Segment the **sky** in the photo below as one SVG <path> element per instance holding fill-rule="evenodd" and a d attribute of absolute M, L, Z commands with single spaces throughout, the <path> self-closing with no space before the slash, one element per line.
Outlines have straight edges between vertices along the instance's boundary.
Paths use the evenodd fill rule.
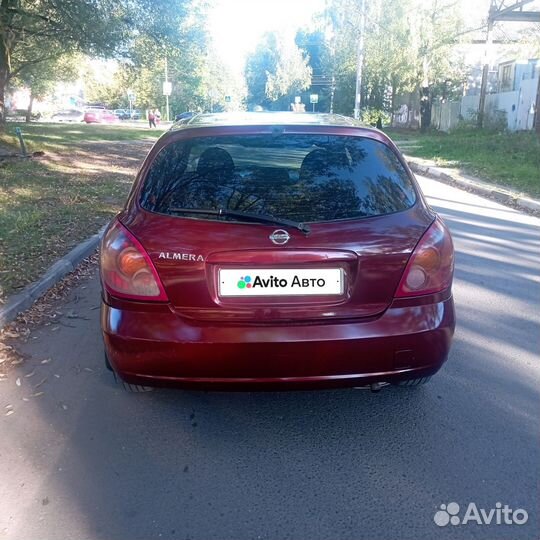
<path fill-rule="evenodd" d="M 234 72 L 238 73 L 242 70 L 247 53 L 254 49 L 265 32 L 278 30 L 291 31 L 310 25 L 313 15 L 323 10 L 325 6 L 326 0 L 214 0 L 209 15 L 209 29 L 218 53 L 222 59 Z M 480 19 L 487 14 L 491 0 L 459 0 L 459 7 L 464 15 L 470 19 Z"/>
<path fill-rule="evenodd" d="M 236 72 L 240 71 L 243 67 L 246 54 L 255 48 L 262 35 L 267 31 L 284 30 L 295 30 L 300 27 L 309 26 L 313 15 L 324 9 L 325 0 L 215 0 L 214 5 L 210 13 L 209 28 L 217 51 L 229 67 Z"/>
<path fill-rule="evenodd" d="M 295 32 L 298 28 L 310 26 L 313 15 L 323 10 L 326 0 L 214 0 L 209 15 L 209 29 L 217 51 L 226 65 L 237 75 L 241 73 L 246 55 L 254 49 L 265 32 L 278 30 Z M 487 15 L 491 0 L 458 0 L 458 7 L 470 28 L 478 27 Z M 525 7 L 526 9 L 540 10 L 540 0 L 536 0 Z M 503 29 L 516 29 L 516 23 L 504 23 Z M 513 4 L 513 0 L 505 0 L 505 5 Z M 476 56 L 478 47 L 473 51 Z"/>

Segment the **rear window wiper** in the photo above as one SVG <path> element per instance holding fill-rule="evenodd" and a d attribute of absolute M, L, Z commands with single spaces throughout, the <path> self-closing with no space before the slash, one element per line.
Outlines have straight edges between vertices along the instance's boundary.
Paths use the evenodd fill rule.
<path fill-rule="evenodd" d="M 288 227 L 295 228 L 306 234 L 308 234 L 311 230 L 308 224 L 307 224 L 269 215 L 261 214 L 257 214 L 220 208 L 216 210 L 212 209 L 177 208 L 170 208 L 169 211 L 175 213 L 221 216 L 243 218 L 248 220 L 261 222 L 264 223 L 272 223 Z"/>

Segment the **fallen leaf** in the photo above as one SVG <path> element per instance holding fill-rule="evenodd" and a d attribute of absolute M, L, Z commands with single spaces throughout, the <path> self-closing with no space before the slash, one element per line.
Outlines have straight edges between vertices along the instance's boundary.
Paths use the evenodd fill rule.
<path fill-rule="evenodd" d="M 35 373 L 35 370 L 31 371 L 31 372 L 24 375 L 24 377 L 28 378 L 32 377 Z"/>
<path fill-rule="evenodd" d="M 16 385 L 20 387 L 21 386 L 21 382 L 20 378 L 17 378 L 16 381 Z"/>
<path fill-rule="evenodd" d="M 21 399 L 26 402 L 30 401 L 29 400 L 28 398 L 24 397 Z"/>
<path fill-rule="evenodd" d="M 6 416 L 8 416 L 14 413 L 14 411 L 12 410 L 10 410 L 6 412 L 5 415 Z"/>
<path fill-rule="evenodd" d="M 38 397 L 44 394 L 44 393 L 45 392 L 41 391 L 33 394 L 31 394 L 31 397 Z"/>
<path fill-rule="evenodd" d="M 42 385 L 47 381 L 47 377 L 44 378 L 38 383 L 33 387 L 36 388 L 36 389 Z"/>
<path fill-rule="evenodd" d="M 59 379 L 60 377 L 60 375 L 56 374 L 54 374 L 54 377 Z"/>
<path fill-rule="evenodd" d="M 41 361 L 41 364 L 47 364 L 51 362 L 52 361 L 51 358 L 47 358 L 49 359 L 45 359 Z"/>
<path fill-rule="evenodd" d="M 13 405 L 9 404 L 4 407 L 7 409 L 12 409 L 13 407 Z"/>
<path fill-rule="evenodd" d="M 93 371 L 91 368 L 86 367 L 85 366 L 84 371 L 90 372 L 94 372 Z"/>

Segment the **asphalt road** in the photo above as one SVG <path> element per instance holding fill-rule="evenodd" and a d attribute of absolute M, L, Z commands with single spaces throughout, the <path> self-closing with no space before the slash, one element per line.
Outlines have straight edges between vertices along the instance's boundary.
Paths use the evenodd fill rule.
<path fill-rule="evenodd" d="M 288 393 L 221 393 L 165 391 L 130 396 L 114 385 L 103 366 L 98 317 L 98 279 L 78 288 L 62 309 L 62 325 L 38 329 L 21 349 L 33 356 L 0 383 L 0 538 L 17 539 L 236 539 L 473 539 L 537 539 L 540 535 L 538 510 L 540 378 L 539 357 L 539 263 L 540 255 L 539 220 L 431 180 L 421 179 L 425 191 L 451 228 L 457 249 L 455 292 L 458 326 L 449 362 L 428 386 L 414 390 L 388 388 L 377 394 L 359 390 Z M 498 503 L 529 512 L 524 525 L 468 524 L 436 526 L 433 514 L 450 501 L 459 503 L 461 518 L 470 502 L 488 511 Z"/>

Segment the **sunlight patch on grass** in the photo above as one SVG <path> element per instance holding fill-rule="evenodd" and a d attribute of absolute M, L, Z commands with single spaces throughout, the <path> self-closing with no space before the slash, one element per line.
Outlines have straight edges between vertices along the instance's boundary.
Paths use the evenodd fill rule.
<path fill-rule="evenodd" d="M 414 141 L 414 145 L 409 147 L 405 144 L 402 150 L 408 155 L 432 160 L 444 167 L 458 167 L 489 182 L 516 190 L 534 197 L 540 197 L 540 138 L 532 132 L 496 133 L 472 129 L 459 129 L 450 133 L 432 132 L 425 134 L 410 131 L 388 130 L 389 135 L 396 141 Z"/>
<path fill-rule="evenodd" d="M 36 279 L 56 260 L 80 242 L 96 231 L 120 210 L 130 189 L 138 167 L 148 148 L 140 145 L 132 147 L 124 145 L 115 147 L 114 143 L 89 147 L 83 141 L 69 146 L 63 145 L 59 154 L 47 154 L 41 159 L 11 160 L 0 163 L 0 288 L 4 297 L 12 294 Z"/>

